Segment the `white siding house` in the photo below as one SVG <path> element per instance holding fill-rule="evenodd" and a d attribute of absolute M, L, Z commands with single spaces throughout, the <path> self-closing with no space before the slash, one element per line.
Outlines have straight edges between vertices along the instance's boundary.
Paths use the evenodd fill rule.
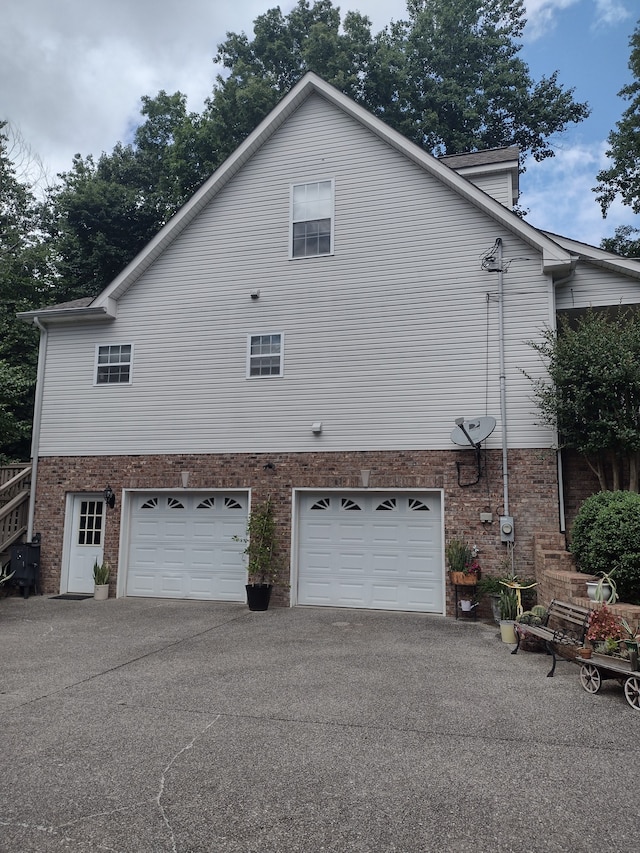
<path fill-rule="evenodd" d="M 32 531 L 42 530 L 42 568 L 48 589 L 69 593 L 91 585 L 85 567 L 104 555 L 118 568 L 113 580 L 115 594 L 241 600 L 245 575 L 237 537 L 252 503 L 269 494 L 275 499 L 288 571 L 279 594 L 282 602 L 445 612 L 451 602 L 443 558 L 445 539 L 461 535 L 478 545 L 487 568 L 505 555 L 497 521 L 504 513 L 514 517 L 522 565 L 531 570 L 534 536 L 559 533 L 561 526 L 554 434 L 537 422 L 530 380 L 544 370 L 530 343 L 555 324 L 556 309 L 607 299 L 638 302 L 640 266 L 535 230 L 509 209 L 518 193 L 513 149 L 438 162 L 315 76 L 309 73 L 115 281 L 95 300 L 22 315 L 43 327 L 33 452 L 37 470 Z M 451 442 L 455 419 L 493 417 L 497 424 L 478 452 Z M 118 495 L 115 510 L 102 507 L 98 534 L 87 535 L 88 509 L 100 513 L 101 493 L 108 484 Z M 479 521 L 489 511 L 495 523 Z"/>

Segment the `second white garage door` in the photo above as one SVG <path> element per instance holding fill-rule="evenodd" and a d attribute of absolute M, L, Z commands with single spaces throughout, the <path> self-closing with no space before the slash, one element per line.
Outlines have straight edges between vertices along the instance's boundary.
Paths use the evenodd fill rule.
<path fill-rule="evenodd" d="M 178 493 L 140 493 L 131 495 L 130 533 L 126 593 L 130 596 L 238 601 L 245 600 L 246 572 L 243 543 L 234 540 L 235 536 L 243 538 L 246 532 L 248 499 L 246 493 Z"/>
<path fill-rule="evenodd" d="M 444 613 L 441 497 L 439 492 L 318 492 L 310 493 L 300 492 L 298 500 L 298 579 L 297 600 L 299 604 Z"/>

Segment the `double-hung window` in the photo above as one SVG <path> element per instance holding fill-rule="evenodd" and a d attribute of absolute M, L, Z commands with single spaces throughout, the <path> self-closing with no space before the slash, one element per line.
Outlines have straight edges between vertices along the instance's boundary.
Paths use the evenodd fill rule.
<path fill-rule="evenodd" d="M 298 258 L 333 254 L 334 183 L 332 179 L 321 181 L 291 185 L 291 258 Z"/>
<path fill-rule="evenodd" d="M 131 375 L 133 348 L 131 344 L 120 344 L 118 345 L 99 345 L 96 349 L 96 359 L 95 384 L 131 384 Z"/>
<path fill-rule="evenodd" d="M 283 372 L 283 335 L 279 332 L 269 334 L 262 334 L 250 335 L 248 339 L 248 357 L 247 374 L 248 378 L 282 376 Z"/>

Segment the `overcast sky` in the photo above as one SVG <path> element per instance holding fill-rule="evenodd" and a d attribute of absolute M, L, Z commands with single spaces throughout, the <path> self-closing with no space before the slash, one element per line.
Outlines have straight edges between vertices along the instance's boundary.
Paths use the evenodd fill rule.
<path fill-rule="evenodd" d="M 0 28 L 0 118 L 9 120 L 52 175 L 70 168 L 74 153 L 99 155 L 103 151 L 110 152 L 117 141 L 127 141 L 139 118 L 140 97 L 162 90 L 187 93 L 189 109 L 200 112 L 219 69 L 213 63 L 216 47 L 230 31 L 251 33 L 254 17 L 277 5 L 277 0 L 113 0 L 3 0 Z M 618 224 L 640 225 L 629 209 L 617 203 L 604 222 L 592 191 L 597 171 L 605 165 L 606 137 L 627 105 L 616 94 L 631 78 L 628 66 L 630 37 L 640 16 L 637 0 L 526 0 L 528 19 L 521 56 L 529 64 L 535 80 L 558 69 L 560 83 L 576 89 L 575 98 L 591 103 L 592 117 L 554 142 L 558 157 L 536 165 L 530 159 L 521 183 L 521 205 L 530 211 L 528 219 L 533 225 L 597 245 L 603 237 L 611 235 Z M 405 16 L 405 0 L 333 0 L 342 11 L 357 10 L 371 17 L 374 32 Z M 294 0 L 278 3 L 285 14 L 294 6 Z"/>

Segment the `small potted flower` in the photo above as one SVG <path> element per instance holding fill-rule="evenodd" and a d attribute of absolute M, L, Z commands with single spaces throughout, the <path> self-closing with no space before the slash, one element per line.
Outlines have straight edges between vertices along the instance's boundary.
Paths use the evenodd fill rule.
<path fill-rule="evenodd" d="M 618 653 L 620 644 L 624 631 L 621 620 L 611 612 L 606 605 L 602 605 L 599 609 L 592 611 L 590 615 L 586 637 L 593 645 L 594 652 L 599 654 L 612 655 Z"/>
<path fill-rule="evenodd" d="M 452 584 L 457 585 L 467 585 L 476 586 L 481 576 L 481 570 L 477 559 L 478 547 L 468 545 L 463 539 L 451 539 L 446 548 L 446 556 Z"/>

